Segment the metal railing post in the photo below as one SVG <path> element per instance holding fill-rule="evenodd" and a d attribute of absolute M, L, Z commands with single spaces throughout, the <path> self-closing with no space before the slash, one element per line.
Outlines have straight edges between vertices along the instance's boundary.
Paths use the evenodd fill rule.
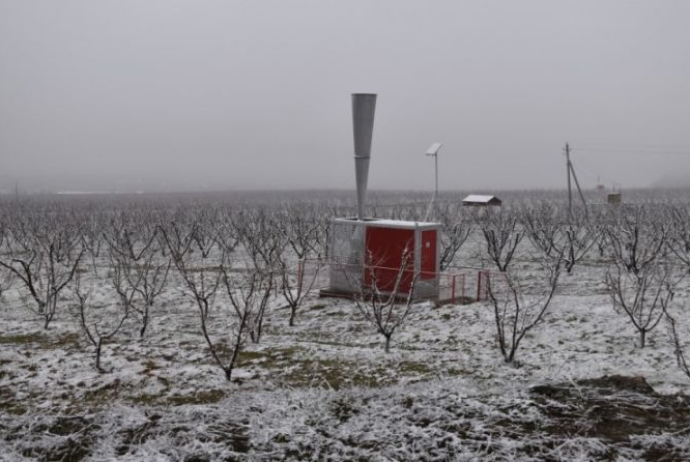
<path fill-rule="evenodd" d="M 456 278 L 455 273 L 452 277 L 451 298 L 452 302 L 454 305 L 456 301 L 455 298 L 455 292 Z"/>
<path fill-rule="evenodd" d="M 300 259 L 298 263 L 298 289 L 301 294 L 302 289 L 304 270 L 305 261 L 304 259 Z"/>
<path fill-rule="evenodd" d="M 481 278 L 482 272 L 480 269 L 477 274 L 477 291 L 476 298 L 477 302 L 481 301 Z"/>
<path fill-rule="evenodd" d="M 490 288 L 490 272 L 488 271 L 486 271 L 486 278 L 487 280 L 486 285 L 486 289 L 487 295 Z"/>

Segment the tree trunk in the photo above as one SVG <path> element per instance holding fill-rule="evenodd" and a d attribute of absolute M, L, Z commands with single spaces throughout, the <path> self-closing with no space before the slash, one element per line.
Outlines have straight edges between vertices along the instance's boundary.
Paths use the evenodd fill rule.
<path fill-rule="evenodd" d="M 104 371 L 101 366 L 100 363 L 102 348 L 102 343 L 103 341 L 100 337 L 96 347 L 96 359 L 95 366 L 97 370 L 101 373 L 105 372 Z"/>
<path fill-rule="evenodd" d="M 142 319 L 142 324 L 143 324 L 140 330 L 140 338 L 143 338 L 147 329 L 149 320 L 149 311 L 148 313 L 149 308 L 147 307 Z"/>
<path fill-rule="evenodd" d="M 572 261 L 568 261 L 566 264 L 566 268 L 567 274 L 571 274 L 573 269 L 575 265 L 575 261 L 573 259 Z"/>

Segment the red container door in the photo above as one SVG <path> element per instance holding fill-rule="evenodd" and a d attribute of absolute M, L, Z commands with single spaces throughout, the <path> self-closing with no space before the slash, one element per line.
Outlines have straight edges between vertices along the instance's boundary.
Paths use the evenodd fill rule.
<path fill-rule="evenodd" d="M 435 230 L 422 231 L 421 268 L 420 280 L 427 280 L 436 278 L 437 258 L 437 231 Z"/>
<path fill-rule="evenodd" d="M 365 284 L 372 289 L 373 277 L 375 276 L 378 290 L 384 292 L 392 292 L 400 269 L 404 252 L 407 247 L 409 254 L 407 266 L 409 270 L 404 273 L 398 293 L 408 294 L 412 282 L 414 265 L 414 229 L 367 227 L 366 233 L 367 265 L 365 273 Z"/>

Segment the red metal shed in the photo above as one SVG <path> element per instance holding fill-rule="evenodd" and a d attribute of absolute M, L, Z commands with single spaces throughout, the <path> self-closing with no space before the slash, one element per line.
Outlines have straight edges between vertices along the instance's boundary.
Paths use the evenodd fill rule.
<path fill-rule="evenodd" d="M 416 281 L 413 290 L 416 298 L 435 298 L 438 294 L 438 275 L 439 271 L 438 244 L 438 236 L 441 224 L 435 223 L 377 219 L 358 220 L 353 218 L 339 218 L 332 221 L 331 264 L 330 290 L 334 293 L 351 293 L 363 289 L 376 289 L 387 294 L 394 290 L 397 277 L 406 258 L 406 264 L 397 293 L 404 295 L 408 294 L 416 275 Z"/>

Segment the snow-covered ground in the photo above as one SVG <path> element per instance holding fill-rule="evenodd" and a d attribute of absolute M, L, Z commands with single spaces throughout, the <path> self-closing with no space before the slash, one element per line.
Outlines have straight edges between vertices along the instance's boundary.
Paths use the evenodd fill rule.
<path fill-rule="evenodd" d="M 134 319 L 104 349 L 102 362 L 108 373 L 98 373 L 93 366 L 93 352 L 67 308 L 73 301 L 66 295 L 56 320 L 47 331 L 27 308 L 17 285 L 2 297 L 0 312 L 0 459 L 10 461 L 35 460 L 145 460 L 149 461 L 284 460 L 620 460 L 655 459 L 655 448 L 663 447 L 670 460 L 690 459 L 689 423 L 612 440 L 575 427 L 554 432 L 553 417 L 532 389 L 539 384 L 571 383 L 607 375 L 641 376 L 661 395 L 689 394 L 690 380 L 679 369 L 663 323 L 649 335 L 647 347 L 639 348 L 636 332 L 624 314 L 616 312 L 602 289 L 602 269 L 582 264 L 572 275 L 563 275 L 563 284 L 544 321 L 526 336 L 517 355 L 518 365 L 506 365 L 497 348 L 492 307 L 486 303 L 435 307 L 428 303 L 416 305 L 400 331 L 395 333 L 390 354 L 383 352 L 383 340 L 350 301 L 310 297 L 298 315 L 296 326 L 288 327 L 289 313 L 279 298 L 271 302 L 263 338 L 258 344 L 247 343 L 231 384 L 212 360 L 200 332 L 197 308 L 180 290 L 176 279 L 155 306 L 151 330 L 140 340 Z M 227 333 L 223 314 L 231 306 L 219 296 L 214 303 L 214 323 L 209 331 L 216 341 Z M 681 293 L 673 302 L 682 306 L 687 298 Z"/>

